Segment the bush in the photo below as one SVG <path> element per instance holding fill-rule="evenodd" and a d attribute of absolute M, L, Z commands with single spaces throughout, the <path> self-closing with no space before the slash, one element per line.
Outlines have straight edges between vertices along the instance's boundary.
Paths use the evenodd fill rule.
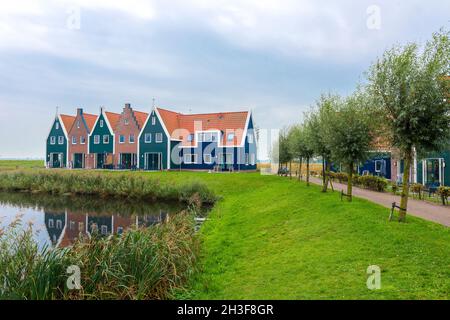
<path fill-rule="evenodd" d="M 393 194 L 396 195 L 399 189 L 399 185 L 398 187 L 397 183 L 392 183 L 391 185 L 391 189 Z"/>
<path fill-rule="evenodd" d="M 375 191 L 381 192 L 385 191 L 386 188 L 388 184 L 386 180 L 386 179 L 380 177 L 368 175 L 364 176 L 359 176 L 356 183 L 364 188 Z"/>
<path fill-rule="evenodd" d="M 421 184 L 415 183 L 410 185 L 410 191 L 416 194 L 418 194 L 420 200 L 422 198 L 422 194 L 424 189 L 424 186 Z"/>
<path fill-rule="evenodd" d="M 447 199 L 450 195 L 450 187 L 444 186 L 439 186 L 437 190 L 437 194 L 441 196 L 442 201 L 443 205 L 445 205 L 447 201 Z"/>

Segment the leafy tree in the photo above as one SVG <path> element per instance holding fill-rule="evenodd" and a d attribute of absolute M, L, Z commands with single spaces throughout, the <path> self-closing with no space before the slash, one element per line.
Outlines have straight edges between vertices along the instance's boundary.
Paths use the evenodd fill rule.
<path fill-rule="evenodd" d="M 332 134 L 328 136 L 328 145 L 330 146 L 333 159 L 342 163 L 347 170 L 348 178 L 347 190 L 348 200 L 352 201 L 352 183 L 355 165 L 360 162 L 364 162 L 368 157 L 368 152 L 370 151 L 373 139 L 371 123 L 371 118 L 369 112 L 367 95 L 360 91 L 357 92 L 343 101 L 339 104 L 333 117 L 331 118 L 330 127 Z"/>
<path fill-rule="evenodd" d="M 403 184 L 400 207 L 400 221 L 405 221 L 409 192 L 410 171 L 414 148 L 423 152 L 440 150 L 450 139 L 450 104 L 446 100 L 449 89 L 449 82 L 447 77 L 450 72 L 450 47 L 449 32 L 442 30 L 433 34 L 432 39 L 428 41 L 422 49 L 415 43 L 395 47 L 385 52 L 383 56 L 372 65 L 368 73 L 368 87 L 381 117 L 381 121 L 386 129 L 386 135 L 392 146 L 398 149 L 404 162 Z"/>
<path fill-rule="evenodd" d="M 283 164 L 288 164 L 292 159 L 292 155 L 291 150 L 289 145 L 288 134 L 288 128 L 283 128 L 280 132 L 278 142 L 278 150 L 279 160 L 278 158 L 279 164 L 279 170 Z"/>
<path fill-rule="evenodd" d="M 299 124 L 291 128 L 290 135 L 290 146 L 292 154 L 300 159 L 299 175 L 298 178 L 300 179 L 301 174 L 302 160 L 305 159 L 306 163 L 306 182 L 309 187 L 310 175 L 310 169 L 309 171 L 310 159 L 314 156 L 314 151 L 311 146 L 311 136 L 306 126 Z"/>
<path fill-rule="evenodd" d="M 309 129 L 311 147 L 314 151 L 314 154 L 322 157 L 323 163 L 323 172 L 322 176 L 323 180 L 322 187 L 322 192 L 326 192 L 327 190 L 330 179 L 331 163 L 332 162 L 331 155 L 331 146 L 327 143 L 331 140 L 330 136 L 334 134 L 331 129 L 331 121 L 337 107 L 341 99 L 339 96 L 331 94 L 322 94 L 315 106 L 306 116 Z"/>

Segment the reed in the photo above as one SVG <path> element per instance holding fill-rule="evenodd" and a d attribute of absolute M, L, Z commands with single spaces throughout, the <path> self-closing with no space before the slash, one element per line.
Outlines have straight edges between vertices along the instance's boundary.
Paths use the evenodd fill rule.
<path fill-rule="evenodd" d="M 17 192 L 18 191 L 26 191 L 35 193 L 84 195 L 89 196 L 95 196 L 105 198 L 113 198 L 137 200 L 147 200 L 154 201 L 156 200 L 190 202 L 192 198 L 199 199 L 202 204 L 212 204 L 218 199 L 215 195 L 204 183 L 197 181 L 192 181 L 181 183 L 172 183 L 169 181 L 161 181 L 157 178 L 126 174 L 102 174 L 97 172 L 85 171 L 60 171 L 38 170 L 29 171 L 25 170 L 8 171 L 0 172 L 0 190 Z"/>
<path fill-rule="evenodd" d="M 175 291 L 183 291 L 187 280 L 194 271 L 198 254 L 198 241 L 194 233 L 194 221 L 192 213 L 184 212 L 172 217 L 170 221 L 145 229 L 130 229 L 120 236 L 99 237 L 95 235 L 88 239 L 80 239 L 71 248 L 40 249 L 33 240 L 31 228 L 21 232 L 16 222 L 5 230 L 0 230 L 0 299 L 171 299 Z M 81 290 L 69 290 L 66 285 L 68 275 L 65 270 L 72 265 L 79 266 L 81 273 Z"/>

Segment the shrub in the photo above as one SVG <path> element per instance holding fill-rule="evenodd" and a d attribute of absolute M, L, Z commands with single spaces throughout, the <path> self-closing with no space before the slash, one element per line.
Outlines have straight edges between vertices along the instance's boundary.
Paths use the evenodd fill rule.
<path fill-rule="evenodd" d="M 416 194 L 418 194 L 420 200 L 422 197 L 422 193 L 424 189 L 424 186 L 421 184 L 415 183 L 410 185 L 410 191 Z"/>
<path fill-rule="evenodd" d="M 450 195 L 450 187 L 444 186 L 439 186 L 437 190 L 437 194 L 441 196 L 442 201 L 443 205 L 445 205 L 447 201 L 447 199 Z"/>
<path fill-rule="evenodd" d="M 358 184 L 364 188 L 375 191 L 381 192 L 385 191 L 386 188 L 388 184 L 386 180 L 386 179 L 380 177 L 368 175 L 364 176 L 362 176 L 358 177 Z"/>
<path fill-rule="evenodd" d="M 398 183 L 392 183 L 391 185 L 391 189 L 393 194 L 396 195 L 399 188 L 397 184 Z"/>

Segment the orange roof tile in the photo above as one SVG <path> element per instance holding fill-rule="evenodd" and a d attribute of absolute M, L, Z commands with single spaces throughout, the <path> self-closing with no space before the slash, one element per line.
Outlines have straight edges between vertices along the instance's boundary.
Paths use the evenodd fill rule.
<path fill-rule="evenodd" d="M 115 113 L 106 111 L 105 114 L 111 126 L 113 131 L 115 131 L 120 118 L 120 114 Z"/>
<path fill-rule="evenodd" d="M 66 132 L 69 132 L 75 120 L 75 116 L 66 115 L 64 114 L 60 114 L 61 121 L 62 121 L 65 128 Z"/>
<path fill-rule="evenodd" d="M 196 131 L 207 131 L 218 130 L 222 132 L 222 144 L 230 146 L 241 144 L 249 112 L 248 111 L 238 112 L 204 113 L 206 114 L 191 114 L 187 115 L 160 108 L 156 108 L 161 116 L 172 139 L 182 140 L 183 145 L 194 145 L 196 141 L 188 142 L 187 139 L 188 134 L 194 133 Z M 234 132 L 234 137 L 233 141 L 227 141 L 227 134 L 233 132 Z"/>
<path fill-rule="evenodd" d="M 83 113 L 83 116 L 88 127 L 89 131 L 90 132 L 91 132 L 94 126 L 98 116 L 96 115 L 85 113 Z"/>
<path fill-rule="evenodd" d="M 138 123 L 139 129 L 141 129 L 143 127 L 148 116 L 148 113 L 137 111 L 133 110 L 135 117 Z"/>

